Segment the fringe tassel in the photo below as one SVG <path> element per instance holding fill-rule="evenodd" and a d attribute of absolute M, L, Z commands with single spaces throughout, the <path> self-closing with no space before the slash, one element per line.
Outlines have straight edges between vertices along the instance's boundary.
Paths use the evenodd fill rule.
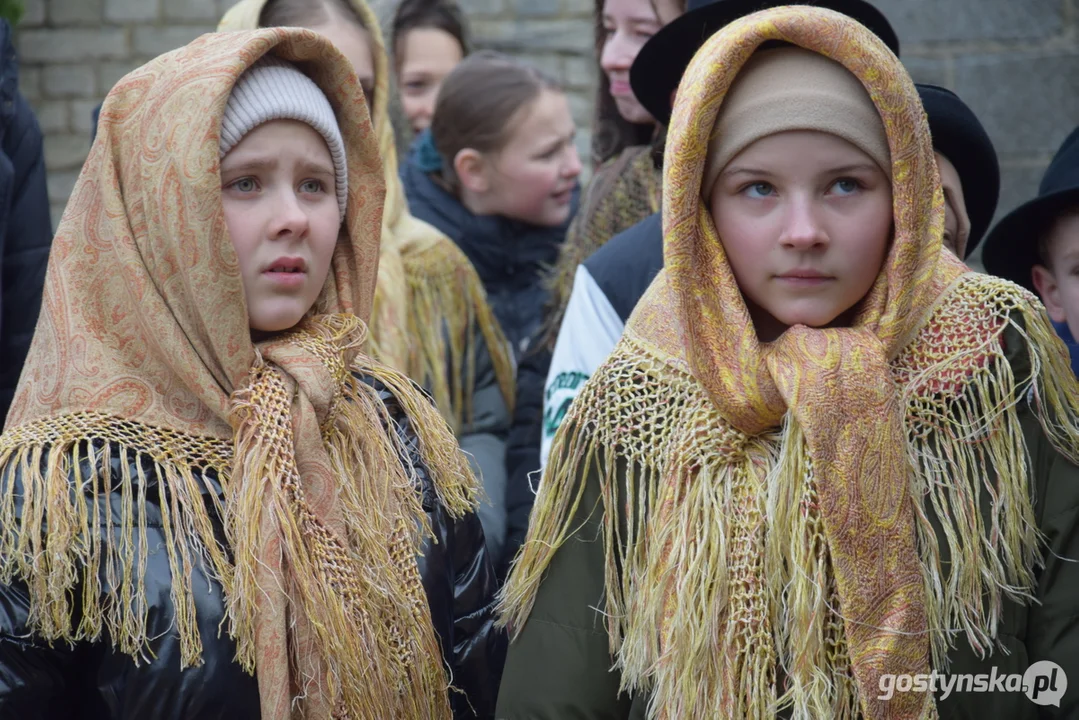
<path fill-rule="evenodd" d="M 1036 298 L 1024 289 L 985 275 L 969 274 L 958 280 L 950 302 L 939 308 L 927 327 L 945 327 L 944 338 L 972 318 L 977 318 L 991 331 L 980 334 L 983 340 L 952 350 L 946 357 L 916 357 L 913 351 L 897 361 L 907 393 L 909 452 L 915 472 L 912 488 L 927 595 L 934 667 L 947 671 L 947 652 L 961 633 L 982 658 L 997 648 L 997 628 L 1005 600 L 1030 603 L 1034 584 L 1033 569 L 1042 564 L 1041 543 L 1032 502 L 1031 463 L 1019 417 L 1019 404 L 1028 400 L 1052 446 L 1074 462 L 1079 461 L 1079 392 L 1067 353 Z M 939 520 L 947 548 L 940 548 L 935 530 L 925 511 L 929 506 Z M 1023 348 L 1005 348 L 1007 338 L 1018 339 Z M 1030 372 L 1017 378 L 1012 371 L 1026 365 Z M 942 555 L 946 550 L 950 571 L 944 573 Z M 921 373 L 908 371 L 914 363 L 922 365 Z"/>
<path fill-rule="evenodd" d="M 29 593 L 31 625 L 45 640 L 70 643 L 99 640 L 106 629 L 116 648 L 140 663 L 153 658 L 146 626 L 145 570 L 148 552 L 146 504 L 148 491 L 157 493 L 167 542 L 164 548 L 172 574 L 172 599 L 176 610 L 175 625 L 180 641 L 182 668 L 202 664 L 202 647 L 195 616 L 191 577 L 196 564 L 231 592 L 233 572 L 225 549 L 216 541 L 205 504 L 206 495 L 217 497 L 204 472 L 212 469 L 221 479 L 228 474 L 227 443 L 188 438 L 167 430 L 147 427 L 90 412 L 19 425 L 0 438 L 0 529 L 0 582 L 26 581 Z M 122 494 L 118 508 L 109 503 L 110 493 Z M 81 619 L 76 627 L 73 623 L 75 596 Z M 112 473 L 112 461 L 119 457 L 120 474 Z M 132 461 L 138 457 L 137 472 L 131 473 Z"/>
<path fill-rule="evenodd" d="M 799 428 L 789 418 L 779 434 L 748 438 L 726 425 L 692 377 L 629 335 L 587 384 L 556 435 L 524 545 L 500 598 L 501 621 L 516 636 L 524 628 L 546 568 L 563 543 L 577 531 L 586 482 L 599 480 L 605 517 L 606 611 L 611 653 L 625 692 L 651 692 L 649 718 L 715 717 L 766 717 L 788 708 L 794 718 L 857 718 L 861 701 L 850 668 L 838 594 L 816 501 L 812 469 Z M 957 281 L 892 368 L 906 405 L 911 478 L 934 668 L 947 672 L 947 653 L 960 632 L 983 655 L 997 646 L 997 629 L 1004 601 L 1030 602 L 1041 543 L 1031 501 L 1030 459 L 1019 418 L 1019 404 L 1027 399 L 1054 448 L 1079 463 L 1079 390 L 1066 353 L 1037 300 L 1023 289 L 985 275 L 968 274 Z M 929 508 L 941 524 L 945 547 L 940 548 Z M 1025 346 L 1004 349 L 1005 329 Z M 776 672 L 785 673 L 785 685 L 777 696 Z"/>
<path fill-rule="evenodd" d="M 515 369 L 511 349 L 490 307 L 481 280 L 465 255 L 450 242 L 433 244 L 421 252 L 404 253 L 400 294 L 407 296 L 396 300 L 387 296 L 392 292 L 381 283 L 372 319 L 370 352 L 379 360 L 403 372 L 429 390 L 440 412 L 450 423 L 454 433 L 461 433 L 472 422 L 477 353 L 487 350 L 500 389 L 511 415 L 515 400 Z M 394 318 L 382 306 L 396 303 L 407 308 L 406 318 Z"/>
<path fill-rule="evenodd" d="M 777 700 L 769 714 L 789 709 L 792 718 L 833 718 L 847 720 L 859 716 L 859 694 L 850 668 L 835 579 L 832 573 L 822 517 L 819 512 L 815 479 L 803 434 L 796 421 L 788 415 L 779 438 L 780 455 L 767 477 L 768 530 L 765 542 L 765 580 L 769 593 L 773 639 L 781 667 L 786 677 L 787 688 Z"/>
<path fill-rule="evenodd" d="M 424 526 L 424 515 L 416 489 L 403 470 L 393 444 L 378 440 L 387 436 L 377 400 L 340 402 L 328 431 L 333 449 L 330 462 L 335 477 L 356 479 L 354 483 L 334 484 L 340 501 L 337 516 L 321 517 L 299 476 L 293 448 L 311 442 L 312 438 L 294 440 L 293 427 L 303 433 L 303 421 L 289 422 L 292 393 L 276 369 L 264 365 L 245 390 L 234 394 L 237 468 L 231 485 L 239 495 L 228 502 L 227 528 L 237 558 L 250 558 L 238 564 L 236 590 L 228 599 L 228 611 L 237 637 L 238 659 L 251 670 L 259 658 L 256 623 L 265 622 L 267 612 L 279 611 L 283 630 L 289 618 L 296 668 L 324 667 L 327 686 L 320 696 L 335 699 L 349 718 L 375 717 L 383 713 L 410 718 L 449 717 L 447 681 L 415 559 L 418 535 L 412 528 Z M 266 562 L 267 551 L 277 546 L 291 584 L 281 595 L 302 606 L 301 614 L 272 607 L 274 593 L 266 583 L 283 581 L 287 574 L 276 572 L 274 555 Z M 316 662 L 298 651 L 307 633 L 315 640 Z"/>

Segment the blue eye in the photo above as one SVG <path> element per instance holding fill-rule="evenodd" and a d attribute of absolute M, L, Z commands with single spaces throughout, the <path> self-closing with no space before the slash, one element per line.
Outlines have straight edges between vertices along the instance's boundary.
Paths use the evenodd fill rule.
<path fill-rule="evenodd" d="M 838 195 L 850 195 L 857 191 L 861 187 L 857 180 L 850 178 L 843 178 L 836 181 L 832 186 Z"/>
<path fill-rule="evenodd" d="M 751 198 L 762 198 L 771 196 L 775 194 L 775 188 L 770 183 L 764 182 L 757 182 L 746 186 L 743 191 Z"/>
<path fill-rule="evenodd" d="M 310 179 L 303 182 L 300 187 L 301 192 L 313 194 L 322 192 L 324 188 L 322 182 L 318 180 Z"/>
<path fill-rule="evenodd" d="M 244 177 L 236 180 L 231 183 L 230 187 L 242 193 L 254 192 L 257 188 L 257 184 L 253 178 L 249 177 Z"/>

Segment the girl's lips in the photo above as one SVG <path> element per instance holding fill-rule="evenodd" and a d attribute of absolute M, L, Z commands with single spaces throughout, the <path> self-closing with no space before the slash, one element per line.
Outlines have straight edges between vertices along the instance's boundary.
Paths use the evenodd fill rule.
<path fill-rule="evenodd" d="M 284 289 L 292 289 L 301 287 L 305 283 L 307 276 L 307 272 L 286 272 L 267 270 L 262 273 L 262 276 L 278 287 Z"/>
<path fill-rule="evenodd" d="M 808 287 L 818 286 L 832 281 L 835 278 L 820 274 L 806 274 L 795 273 L 776 276 L 777 280 L 789 285 Z"/>
<path fill-rule="evenodd" d="M 610 81 L 610 93 L 614 96 L 624 96 L 633 94 L 630 84 L 626 81 Z"/>

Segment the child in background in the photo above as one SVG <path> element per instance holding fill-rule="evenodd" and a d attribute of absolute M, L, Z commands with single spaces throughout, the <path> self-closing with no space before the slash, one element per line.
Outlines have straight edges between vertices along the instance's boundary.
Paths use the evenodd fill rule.
<path fill-rule="evenodd" d="M 413 213 L 442 230 L 460 246 L 479 272 L 492 307 L 519 363 L 537 335 L 548 293 L 542 278 L 556 259 L 575 208 L 581 166 L 574 143 L 575 127 L 564 91 L 537 70 L 508 57 L 487 51 L 470 55 L 447 77 L 439 96 L 432 127 L 418 138 L 402 177 Z M 538 409 L 542 382 L 519 384 L 516 401 Z M 505 509 L 505 474 L 497 498 Z M 535 401 L 521 400 L 524 389 L 536 395 Z"/>
<path fill-rule="evenodd" d="M 420 138 L 402 175 L 412 212 L 442 230 L 462 248 L 480 274 L 495 312 L 518 358 L 527 348 L 537 328 L 546 293 L 540 282 L 541 270 L 554 260 L 576 207 L 581 166 L 574 143 L 576 131 L 565 93 L 555 81 L 533 68 L 496 52 L 485 51 L 468 56 L 447 78 L 440 93 L 431 129 Z"/>
<path fill-rule="evenodd" d="M 557 433 L 524 545 L 504 590 L 504 619 L 515 633 L 500 693 L 498 718 L 823 718 L 1030 717 L 1038 711 L 1023 693 L 930 693 L 909 681 L 931 673 L 1018 675 L 1039 660 L 1056 662 L 1064 675 L 1079 673 L 1079 637 L 1074 624 L 1079 548 L 1079 387 L 1043 309 L 1031 292 L 969 269 L 943 247 L 944 199 L 925 113 L 910 77 L 892 52 L 864 26 L 831 10 L 794 6 L 766 10 L 733 22 L 706 41 L 682 79 L 667 137 L 663 206 L 665 266 L 640 302 L 612 356 L 587 383 Z M 1079 696 L 1064 695 L 1058 713 L 1073 718 Z"/>
<path fill-rule="evenodd" d="M 1079 277 L 1079 126 L 1064 141 L 1043 176 L 1037 197 L 1015 209 L 1000 221 L 987 239 L 982 259 L 987 272 L 1006 278 L 1037 292 L 1041 297 L 1058 333 L 1069 347 L 1073 370 L 1079 373 Z"/>
<path fill-rule="evenodd" d="M 352 62 L 363 85 L 384 164 L 387 195 L 374 308 L 371 323 L 370 350 L 375 357 L 405 373 L 429 390 L 482 479 L 490 486 L 479 513 L 492 557 L 500 556 L 504 538 L 502 491 L 504 472 L 504 447 L 514 400 L 514 372 L 512 355 L 486 298 L 480 278 L 460 249 L 438 229 L 410 215 L 397 169 L 397 159 L 389 112 L 389 64 L 375 15 L 363 0 L 244 0 L 226 12 L 219 29 L 252 29 L 269 26 L 303 26 L 325 35 Z M 431 552 L 446 552 L 445 543 Z M 443 583 L 454 579 L 442 576 Z"/>
<path fill-rule="evenodd" d="M 430 126 L 440 87 L 445 78 L 470 51 L 467 22 L 459 6 L 451 0 L 401 0 L 394 15 L 391 33 L 391 48 L 401 106 L 413 132 L 417 135 Z"/>
<path fill-rule="evenodd" d="M 0 447 L 0 668 L 0 717 L 211 718 L 451 717 L 449 689 L 453 655 L 440 653 L 432 611 L 446 600 L 425 593 L 414 557 L 440 514 L 452 537 L 474 537 L 473 562 L 488 563 L 474 510 L 479 489 L 445 422 L 408 378 L 360 353 L 374 294 L 384 191 L 382 164 L 354 69 L 329 42 L 311 31 L 290 28 L 207 35 L 130 73 L 107 95 L 98 133 L 54 240 L 46 282 L 46 302 Z M 489 599 L 477 589 L 463 613 L 488 636 Z"/>

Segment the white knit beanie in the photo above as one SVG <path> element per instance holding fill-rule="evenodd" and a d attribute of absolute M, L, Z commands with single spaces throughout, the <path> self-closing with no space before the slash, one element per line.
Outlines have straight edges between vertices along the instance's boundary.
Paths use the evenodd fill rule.
<path fill-rule="evenodd" d="M 334 112 L 326 96 L 312 80 L 292 64 L 267 54 L 246 70 L 237 81 L 228 100 L 222 120 L 218 156 L 222 158 L 238 144 L 246 134 L 267 121 L 279 119 L 297 120 L 309 125 L 323 136 L 334 164 L 337 195 L 341 217 L 345 217 L 347 198 L 347 167 L 344 143 Z"/>

